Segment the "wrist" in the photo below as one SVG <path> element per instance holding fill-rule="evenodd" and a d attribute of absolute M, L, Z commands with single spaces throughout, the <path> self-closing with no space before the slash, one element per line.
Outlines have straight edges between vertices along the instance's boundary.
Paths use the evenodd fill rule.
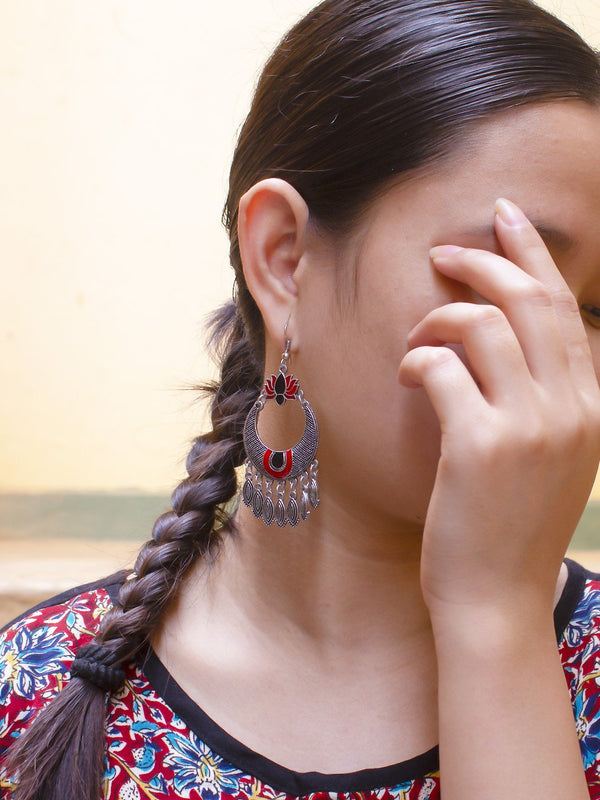
<path fill-rule="evenodd" d="M 523 656 L 530 651 L 537 652 L 544 641 L 555 653 L 556 647 L 552 602 L 534 603 L 511 597 L 502 602 L 454 605 L 450 608 L 446 604 L 430 606 L 430 617 L 438 657 L 481 657 L 485 659 L 510 659 Z"/>

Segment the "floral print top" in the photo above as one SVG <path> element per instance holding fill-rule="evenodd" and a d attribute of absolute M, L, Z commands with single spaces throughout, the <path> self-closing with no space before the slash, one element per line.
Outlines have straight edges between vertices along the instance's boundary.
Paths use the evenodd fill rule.
<path fill-rule="evenodd" d="M 110 697 L 106 722 L 106 766 L 103 797 L 107 800 L 241 800 L 305 798 L 309 800 L 438 800 L 440 796 L 437 748 L 396 765 L 339 775 L 293 772 L 248 749 L 218 726 L 179 687 L 152 651 L 143 665 L 129 667 L 125 687 Z M 48 703 L 67 682 L 75 651 L 93 638 L 103 616 L 113 601 L 124 575 L 120 574 L 102 583 L 80 587 L 40 605 L 9 626 L 0 634 L 0 759 L 41 707 Z M 567 584 L 554 614 L 559 651 L 572 700 L 575 722 L 592 800 L 600 800 L 600 575 L 592 575 L 573 561 L 567 561 L 569 572 Z M 0 796 L 8 800 L 13 796 L 14 783 L 0 768 Z"/>

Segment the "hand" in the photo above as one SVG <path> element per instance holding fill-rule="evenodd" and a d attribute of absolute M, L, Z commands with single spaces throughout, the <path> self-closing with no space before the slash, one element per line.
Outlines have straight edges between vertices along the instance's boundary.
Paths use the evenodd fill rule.
<path fill-rule="evenodd" d="M 433 310 L 409 333 L 409 351 L 401 363 L 399 379 L 407 387 L 424 386 L 441 425 L 441 455 L 426 520 L 422 549 L 421 580 L 425 601 L 435 615 L 467 608 L 509 607 L 516 615 L 535 601 L 550 610 L 561 562 L 591 490 L 600 454 L 600 391 L 578 305 L 535 228 L 515 205 L 501 200 L 496 206 L 495 229 L 506 258 L 481 250 L 442 247 L 432 250 L 432 262 L 442 274 L 466 284 L 490 304 L 454 303 Z M 468 368 L 447 343 L 462 345 L 468 360 Z"/>

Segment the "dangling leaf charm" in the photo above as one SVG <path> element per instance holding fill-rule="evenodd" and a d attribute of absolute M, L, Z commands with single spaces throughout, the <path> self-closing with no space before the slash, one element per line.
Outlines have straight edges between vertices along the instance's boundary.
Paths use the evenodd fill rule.
<path fill-rule="evenodd" d="M 260 518 L 262 514 L 263 506 L 264 501 L 262 492 L 259 487 L 255 492 L 253 502 L 253 512 L 256 517 Z"/>
<path fill-rule="evenodd" d="M 310 513 L 310 501 L 308 491 L 303 491 L 301 496 L 300 505 L 300 513 L 302 520 L 306 520 Z"/>
<path fill-rule="evenodd" d="M 309 492 L 311 506 L 315 509 L 318 507 L 320 500 L 318 486 L 317 482 L 314 477 L 311 481 Z"/>
<path fill-rule="evenodd" d="M 274 519 L 274 506 L 273 502 L 269 496 L 265 500 L 264 505 L 263 512 L 262 516 L 264 521 L 267 526 L 271 525 Z"/>
<path fill-rule="evenodd" d="M 284 527 L 286 523 L 286 509 L 283 501 L 280 497 L 276 505 L 275 512 L 275 518 L 277 523 L 279 527 Z"/>
<path fill-rule="evenodd" d="M 244 504 L 249 507 L 253 505 L 254 491 L 254 487 L 251 479 L 247 478 L 244 483 L 242 494 Z"/>
<path fill-rule="evenodd" d="M 298 504 L 295 498 L 291 497 L 288 503 L 287 510 L 287 519 L 290 525 L 295 527 L 299 521 L 299 511 Z"/>

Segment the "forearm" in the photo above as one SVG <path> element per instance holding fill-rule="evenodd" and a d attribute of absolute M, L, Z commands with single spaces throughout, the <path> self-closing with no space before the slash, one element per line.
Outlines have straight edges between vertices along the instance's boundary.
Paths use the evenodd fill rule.
<path fill-rule="evenodd" d="M 444 800 L 551 800 L 589 800 L 570 699 L 555 640 L 551 614 L 540 622 L 527 614 L 497 615 L 480 613 L 460 622 L 437 621 L 436 639 L 439 673 L 439 707 L 441 786 Z"/>

